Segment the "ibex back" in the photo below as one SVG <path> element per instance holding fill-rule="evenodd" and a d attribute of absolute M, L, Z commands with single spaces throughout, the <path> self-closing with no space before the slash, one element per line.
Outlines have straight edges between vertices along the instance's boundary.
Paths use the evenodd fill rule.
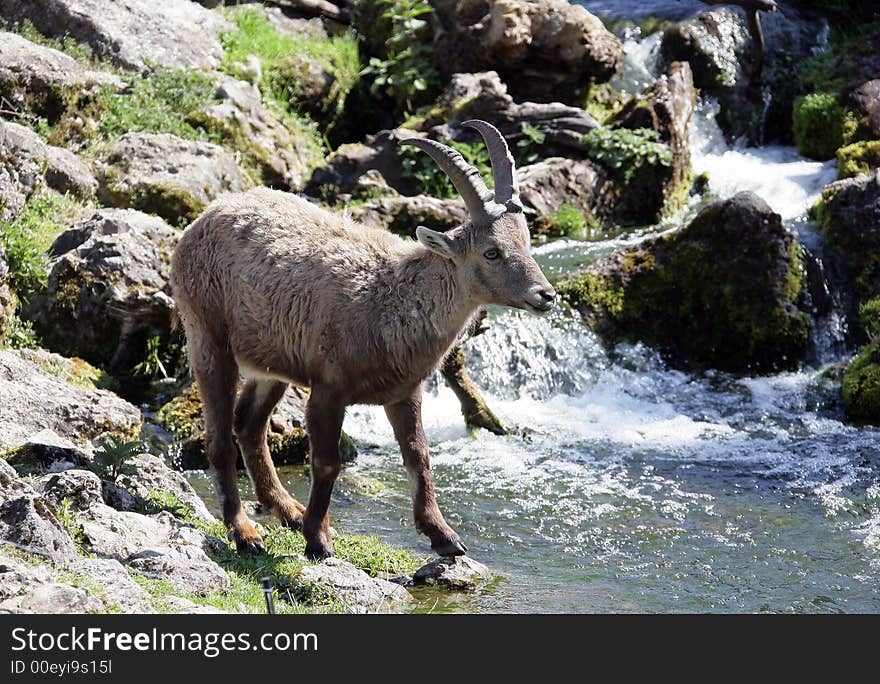
<path fill-rule="evenodd" d="M 260 503 L 287 525 L 303 530 L 310 558 L 328 557 L 334 553 L 327 520 L 331 491 L 340 470 L 339 441 L 346 406 L 362 403 L 383 405 L 400 446 L 411 490 L 415 523 L 439 555 L 462 555 L 468 549 L 445 521 L 437 505 L 421 417 L 422 385 L 445 357 L 480 304 L 498 304 L 544 313 L 552 307 L 556 294 L 530 254 L 529 232 L 519 201 L 512 158 L 501 134 L 486 122 L 470 121 L 487 142 L 493 169 L 495 192 L 489 191 L 477 172 L 453 149 L 422 137 L 403 140 L 426 151 L 450 178 L 465 201 L 472 221 L 444 233 L 418 228 L 418 242 L 406 241 L 385 231 L 357 224 L 290 194 L 261 188 L 219 198 L 185 231 L 172 258 L 172 291 L 186 332 L 189 358 L 203 398 L 207 454 L 217 479 L 224 521 L 240 552 L 260 552 L 263 542 L 242 507 L 236 481 L 235 435 Z M 278 478 L 267 447 L 268 419 L 290 383 L 311 388 L 306 410 L 312 481 L 308 504 L 305 508 L 287 493 Z M 239 373 L 247 379 L 236 401 Z"/>

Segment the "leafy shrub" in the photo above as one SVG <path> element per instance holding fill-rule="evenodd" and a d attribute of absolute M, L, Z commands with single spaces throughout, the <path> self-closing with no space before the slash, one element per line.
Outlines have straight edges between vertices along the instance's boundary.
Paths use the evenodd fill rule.
<path fill-rule="evenodd" d="M 17 314 L 13 314 L 6 322 L 0 340 L 0 348 L 23 349 L 29 349 L 38 348 L 40 344 L 39 338 L 33 328 L 31 322 L 22 320 Z"/>
<path fill-rule="evenodd" d="M 135 468 L 128 462 L 134 457 L 143 452 L 144 448 L 140 441 L 125 441 L 115 437 L 111 437 L 103 441 L 100 447 L 95 453 L 90 467 L 98 476 L 115 482 L 120 476 L 133 474 Z"/>
<path fill-rule="evenodd" d="M 390 21 L 390 35 L 386 43 L 387 53 L 386 58 L 372 57 L 362 74 L 373 77 L 372 91 L 383 93 L 392 99 L 401 112 L 411 112 L 426 99 L 427 95 L 439 85 L 439 75 L 431 63 L 432 45 L 423 35 L 429 26 L 425 16 L 433 11 L 428 3 L 415 0 L 376 0 L 377 5 L 387 6 L 382 17 Z"/>
<path fill-rule="evenodd" d="M 583 137 L 583 141 L 589 157 L 609 169 L 619 181 L 628 185 L 640 169 L 649 166 L 670 166 L 673 160 L 672 153 L 668 146 L 658 141 L 660 135 L 652 129 L 619 129 L 595 128 Z"/>
<path fill-rule="evenodd" d="M 795 99 L 793 114 L 793 132 L 796 145 L 800 154 L 816 159 L 823 160 L 833 157 L 836 151 L 843 143 L 843 132 L 844 112 L 834 93 L 821 92 L 801 96 Z"/>
<path fill-rule="evenodd" d="M 546 135 L 533 125 L 527 122 L 522 122 L 521 127 L 522 136 L 517 140 L 514 152 L 517 166 L 521 166 L 535 163 L 540 160 L 540 156 L 535 148 L 545 143 Z"/>
<path fill-rule="evenodd" d="M 839 179 L 852 177 L 864 173 L 868 173 L 872 169 L 880 167 L 880 140 L 860 141 L 837 149 L 838 173 Z"/>
<path fill-rule="evenodd" d="M 880 343 L 880 296 L 866 302 L 860 305 L 859 310 L 859 316 L 862 327 L 866 335 L 871 342 Z"/>

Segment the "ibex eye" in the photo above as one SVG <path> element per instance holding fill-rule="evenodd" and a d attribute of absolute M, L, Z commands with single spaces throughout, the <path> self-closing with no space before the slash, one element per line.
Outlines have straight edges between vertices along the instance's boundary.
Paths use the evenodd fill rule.
<path fill-rule="evenodd" d="M 484 252 L 484 257 L 489 260 L 494 260 L 499 258 L 500 254 L 498 250 L 493 248 L 488 250 Z"/>

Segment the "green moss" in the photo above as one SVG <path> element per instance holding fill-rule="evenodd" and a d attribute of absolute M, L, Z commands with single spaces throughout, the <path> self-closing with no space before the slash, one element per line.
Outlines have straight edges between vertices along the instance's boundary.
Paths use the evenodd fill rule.
<path fill-rule="evenodd" d="M 859 316 L 862 329 L 867 337 L 872 342 L 880 342 L 880 297 L 876 297 L 861 304 L 859 308 Z"/>
<path fill-rule="evenodd" d="M 603 124 L 621 109 L 624 103 L 624 97 L 609 84 L 595 84 L 590 87 L 586 94 L 584 102 L 584 109 L 591 115 L 601 124 Z"/>
<path fill-rule="evenodd" d="M 611 268 L 585 271 L 557 284 L 557 290 L 603 338 L 612 343 L 622 339 L 647 342 L 669 352 L 673 357 L 690 365 L 706 365 L 732 371 L 761 371 L 795 367 L 805 351 L 809 330 L 809 318 L 793 306 L 803 286 L 804 273 L 797 244 L 790 239 L 788 267 L 780 279 L 778 270 L 756 271 L 745 262 L 719 271 L 718 262 L 733 249 L 722 232 L 709 228 L 718 220 L 716 207 L 709 207 L 686 229 L 616 254 Z"/>
<path fill-rule="evenodd" d="M 848 416 L 856 420 L 880 424 L 880 345 L 875 342 L 864 347 L 851 363 L 844 373 L 841 384 L 843 401 Z"/>
<path fill-rule="evenodd" d="M 873 169 L 880 168 L 880 140 L 855 142 L 837 149 L 838 173 L 838 179 L 849 178 L 864 173 L 868 173 Z"/>
<path fill-rule="evenodd" d="M 793 134 L 799 153 L 812 158 L 823 160 L 833 157 L 837 148 L 843 144 L 843 133 L 844 111 L 835 94 L 828 91 L 801 96 L 795 99 L 793 113 Z"/>

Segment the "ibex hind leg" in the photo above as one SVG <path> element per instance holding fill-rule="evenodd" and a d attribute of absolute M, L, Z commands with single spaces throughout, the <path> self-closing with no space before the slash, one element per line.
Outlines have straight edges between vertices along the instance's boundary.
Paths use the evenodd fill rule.
<path fill-rule="evenodd" d="M 233 356 L 227 345 L 219 344 L 208 336 L 187 327 L 189 359 L 202 397 L 205 428 L 205 446 L 208 459 L 215 476 L 222 509 L 223 519 L 231 539 L 240 553 L 259 553 L 265 550 L 261 537 L 243 509 L 238 489 L 236 464 L 237 454 L 233 439 L 233 410 L 238 374 L 238 369 Z"/>
<path fill-rule="evenodd" d="M 234 417 L 234 428 L 245 463 L 254 486 L 257 498 L 262 505 L 277 516 L 282 524 L 297 529 L 301 529 L 304 506 L 290 496 L 280 481 L 270 455 L 267 440 L 270 417 L 288 387 L 287 382 L 251 379 L 246 382 L 235 404 Z"/>

